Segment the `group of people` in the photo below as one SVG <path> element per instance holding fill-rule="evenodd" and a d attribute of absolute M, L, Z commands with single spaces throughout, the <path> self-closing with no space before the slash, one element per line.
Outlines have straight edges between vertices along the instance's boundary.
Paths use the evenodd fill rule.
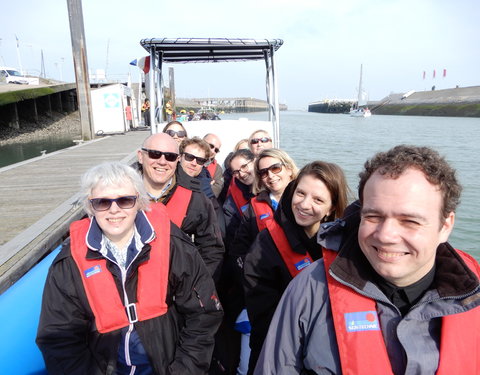
<path fill-rule="evenodd" d="M 132 167 L 114 161 L 91 168 L 82 178 L 82 197 L 87 217 L 70 225 L 70 238 L 52 264 L 44 290 L 37 340 L 50 374 L 378 374 L 472 374 L 480 372 L 480 284 L 480 265 L 470 256 L 448 244 L 461 191 L 454 169 L 434 149 L 401 145 L 371 157 L 360 174 L 358 200 L 350 202 L 351 195 L 342 169 L 335 163 L 318 160 L 299 168 L 284 150 L 274 148 L 269 133 L 261 129 L 238 142 L 221 167 L 216 158 L 223 144 L 216 134 L 189 138 L 181 122 L 172 120 L 161 132 L 145 138 Z"/>

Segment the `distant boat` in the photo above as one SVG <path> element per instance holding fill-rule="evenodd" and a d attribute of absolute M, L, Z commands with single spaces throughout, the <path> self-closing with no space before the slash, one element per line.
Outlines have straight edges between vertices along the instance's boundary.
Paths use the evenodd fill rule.
<path fill-rule="evenodd" d="M 360 71 L 360 75 L 358 91 L 358 99 L 356 104 L 354 104 L 350 110 L 349 114 L 353 117 L 370 117 L 372 112 L 368 109 L 367 104 L 367 93 L 363 90 L 362 83 L 362 72 L 363 66 L 361 63 Z"/>

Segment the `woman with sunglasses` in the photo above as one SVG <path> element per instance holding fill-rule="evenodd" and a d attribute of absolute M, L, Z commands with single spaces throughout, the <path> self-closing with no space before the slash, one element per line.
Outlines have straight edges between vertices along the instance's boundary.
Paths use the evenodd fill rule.
<path fill-rule="evenodd" d="M 244 314 L 245 300 L 243 294 L 243 264 L 246 254 L 260 231 L 266 228 L 266 223 L 273 218 L 274 212 L 286 187 L 297 175 L 298 169 L 295 163 L 287 153 L 279 149 L 272 148 L 261 151 L 254 163 L 254 169 L 256 177 L 253 187 L 253 193 L 257 195 L 252 198 L 242 217 L 241 223 L 235 234 L 235 238 L 230 247 L 226 261 L 232 264 L 231 268 L 235 277 L 234 281 L 235 285 L 232 289 L 236 291 L 236 298 L 232 298 L 233 302 L 231 308 L 235 317 Z M 242 370 L 238 373 L 245 373 L 248 366 L 248 330 L 242 334 L 242 345 L 240 359 L 240 366 Z M 238 329 L 242 329 L 243 326 L 237 324 Z"/>
<path fill-rule="evenodd" d="M 163 133 L 167 133 L 168 134 L 175 139 L 176 142 L 180 145 L 181 142 L 188 136 L 186 130 L 180 121 L 172 121 L 168 123 L 167 124 L 162 131 Z"/>
<path fill-rule="evenodd" d="M 270 136 L 267 131 L 259 129 L 253 132 L 250 136 L 248 140 L 248 144 L 250 149 L 256 158 L 262 150 L 272 148 L 273 146 L 272 140 Z"/>
<path fill-rule="evenodd" d="M 249 372 L 253 373 L 254 368 L 262 347 L 268 328 L 276 307 L 288 283 L 303 269 L 322 256 L 321 246 L 317 243 L 316 234 L 322 223 L 334 220 L 342 216 L 348 202 L 348 186 L 342 169 L 337 164 L 320 161 L 315 161 L 303 167 L 297 178 L 288 185 L 283 194 L 278 207 L 274 214 L 274 219 L 265 224 L 267 228 L 259 233 L 245 258 L 244 267 L 244 284 L 246 305 L 252 327 L 250 341 L 251 353 L 249 367 Z"/>
<path fill-rule="evenodd" d="M 134 169 L 119 162 L 108 162 L 88 170 L 82 178 L 82 200 L 89 217 L 71 224 L 69 244 L 64 246 L 50 268 L 44 290 L 37 342 L 43 354 L 49 374 L 80 373 L 84 374 L 181 373 L 199 374 L 207 372 L 213 348 L 213 337 L 220 323 L 222 314 L 212 279 L 195 246 L 184 239 L 185 235 L 170 221 L 164 205 L 155 205 L 149 213 L 145 211 L 149 204 L 149 199 L 140 176 Z"/>

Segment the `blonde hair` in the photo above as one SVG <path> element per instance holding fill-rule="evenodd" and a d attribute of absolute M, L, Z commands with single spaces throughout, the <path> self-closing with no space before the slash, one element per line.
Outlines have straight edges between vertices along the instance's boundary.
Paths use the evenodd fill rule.
<path fill-rule="evenodd" d="M 260 160 L 266 157 L 270 157 L 278 159 L 282 163 L 284 167 L 292 172 L 291 180 L 294 180 L 298 174 L 298 168 L 293 160 L 285 151 L 275 148 L 266 149 L 261 152 L 255 160 L 254 166 L 255 176 L 255 180 L 252 191 L 256 195 L 262 191 L 268 190 L 259 176 L 259 164 Z"/>

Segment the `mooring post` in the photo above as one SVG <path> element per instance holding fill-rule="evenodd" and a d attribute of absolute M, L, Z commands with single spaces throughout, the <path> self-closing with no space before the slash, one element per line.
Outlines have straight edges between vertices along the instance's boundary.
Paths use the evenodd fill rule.
<path fill-rule="evenodd" d="M 73 57 L 75 70 L 76 83 L 82 133 L 82 140 L 89 140 L 93 139 L 93 121 L 91 107 L 90 85 L 89 81 L 87 56 L 82 7 L 81 0 L 67 0 L 72 46 Z"/>

